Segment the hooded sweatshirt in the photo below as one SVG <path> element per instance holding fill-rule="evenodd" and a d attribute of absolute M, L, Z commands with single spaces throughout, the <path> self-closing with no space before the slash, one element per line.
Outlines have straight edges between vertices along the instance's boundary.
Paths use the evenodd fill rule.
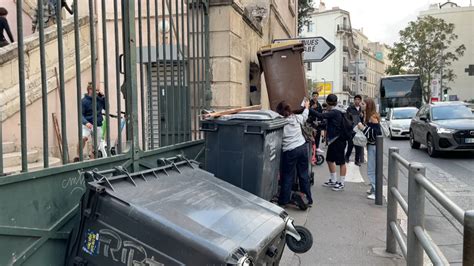
<path fill-rule="evenodd" d="M 82 124 L 85 125 L 89 123 L 93 124 L 93 119 L 92 97 L 87 94 L 86 93 L 81 101 L 82 105 Z M 97 126 L 100 127 L 102 126 L 103 118 L 102 112 L 105 108 L 105 97 L 103 97 L 97 96 Z"/>

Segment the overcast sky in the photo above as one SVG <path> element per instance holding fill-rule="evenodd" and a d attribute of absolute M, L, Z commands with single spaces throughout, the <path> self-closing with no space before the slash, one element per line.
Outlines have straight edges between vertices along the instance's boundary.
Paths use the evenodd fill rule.
<path fill-rule="evenodd" d="M 370 41 L 379 41 L 391 45 L 398 40 L 398 32 L 407 26 L 408 22 L 415 20 L 420 11 L 428 9 L 430 4 L 439 3 L 445 3 L 445 1 L 437 0 L 324 0 L 327 9 L 337 6 L 349 12 L 350 12 L 352 28 L 363 28 L 364 33 L 368 37 Z M 461 6 L 469 6 L 470 0 L 451 0 Z M 320 0 L 312 0 L 317 8 L 319 5 Z"/>

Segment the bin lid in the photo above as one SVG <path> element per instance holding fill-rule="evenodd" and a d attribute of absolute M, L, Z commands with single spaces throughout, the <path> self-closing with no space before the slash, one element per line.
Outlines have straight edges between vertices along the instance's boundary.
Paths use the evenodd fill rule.
<path fill-rule="evenodd" d="M 257 120 L 261 121 L 272 120 L 283 117 L 279 114 L 271 110 L 259 110 L 257 111 L 243 111 L 236 114 L 228 115 L 221 116 L 219 119 L 224 121 L 237 119 L 240 120 Z"/>
<path fill-rule="evenodd" d="M 257 54 L 259 56 L 266 56 L 270 55 L 274 52 L 291 49 L 295 50 L 299 50 L 303 51 L 304 49 L 304 44 L 300 41 L 295 40 L 292 40 L 288 41 L 277 43 L 272 44 L 261 47 Z"/>

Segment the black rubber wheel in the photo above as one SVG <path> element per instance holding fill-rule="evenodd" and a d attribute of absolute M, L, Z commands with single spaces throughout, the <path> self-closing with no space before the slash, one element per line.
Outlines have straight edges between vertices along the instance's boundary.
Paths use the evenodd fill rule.
<path fill-rule="evenodd" d="M 436 149 L 433 138 L 430 134 L 428 134 L 427 139 L 427 151 L 429 156 L 431 157 L 435 157 L 439 156 L 439 152 Z"/>
<path fill-rule="evenodd" d="M 311 232 L 306 228 L 302 226 L 295 226 L 296 231 L 298 232 L 301 237 L 301 241 L 298 241 L 290 235 L 286 235 L 286 243 L 289 249 L 295 253 L 301 254 L 306 252 L 310 250 L 313 244 L 313 238 Z"/>
<path fill-rule="evenodd" d="M 413 131 L 410 131 L 410 140 L 409 138 L 411 148 L 414 149 L 419 149 L 420 147 L 420 143 L 416 141 L 415 142 L 414 135 Z"/>
<path fill-rule="evenodd" d="M 317 158 L 316 162 L 316 166 L 317 164 L 318 166 L 323 164 L 325 160 L 325 157 L 322 155 L 317 155 L 316 160 Z"/>

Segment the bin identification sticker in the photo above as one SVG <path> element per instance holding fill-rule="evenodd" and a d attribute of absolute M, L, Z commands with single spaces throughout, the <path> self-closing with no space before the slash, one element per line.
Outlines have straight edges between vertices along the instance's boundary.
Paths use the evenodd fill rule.
<path fill-rule="evenodd" d="M 98 255 L 99 249 L 99 243 L 100 245 L 99 238 L 99 233 L 95 233 L 97 232 L 90 230 L 92 229 L 88 229 L 86 235 L 86 237 L 84 241 L 83 251 L 93 256 Z"/>

